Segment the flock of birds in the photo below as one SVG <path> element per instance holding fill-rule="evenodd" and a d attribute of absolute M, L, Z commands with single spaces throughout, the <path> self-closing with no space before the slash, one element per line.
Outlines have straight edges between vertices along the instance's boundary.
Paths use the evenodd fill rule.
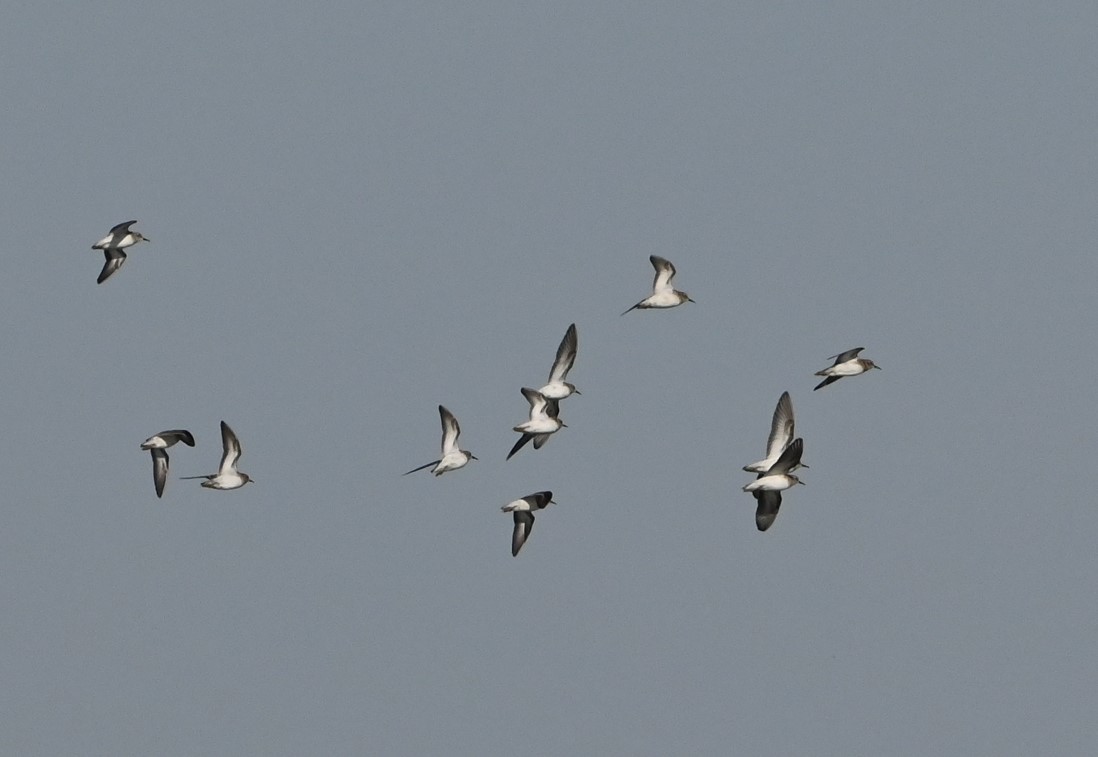
<path fill-rule="evenodd" d="M 756 479 L 742 488 L 757 500 L 756 527 L 764 532 L 774 523 L 782 501 L 782 492 L 803 483 L 793 471 L 809 467 L 802 462 L 803 439 L 796 436 L 792 401 L 788 392 L 783 392 L 773 413 L 765 458 L 744 467 L 744 471 L 757 473 Z M 569 326 L 559 346 L 546 384 L 538 389 L 523 387 L 520 391 L 529 403 L 528 419 L 512 429 L 521 435 L 507 455 L 508 460 L 530 442 L 539 450 L 553 434 L 566 426 L 559 416 L 559 402 L 579 392 L 575 385 L 566 380 L 578 353 L 578 336 L 575 323 Z M 254 480 L 237 468 L 242 452 L 237 435 L 221 420 L 222 456 L 217 473 L 181 479 L 203 479 L 201 486 L 219 490 L 235 490 Z M 461 468 L 477 457 L 459 447 L 460 426 L 455 416 L 445 406 L 439 405 L 442 433 L 440 458 L 408 471 L 404 475 L 430 468 L 435 477 Z M 677 271 L 671 262 L 654 254 L 649 258 L 655 270 L 652 293 L 622 313 L 623 317 L 634 309 L 664 309 L 695 301 L 671 285 Z M 104 252 L 105 263 L 96 283 L 102 284 L 119 270 L 128 258 L 124 250 L 149 239 L 131 229 L 136 220 L 114 226 L 108 235 L 92 246 Z M 555 503 L 549 490 L 528 494 L 501 507 L 513 516 L 512 555 L 516 557 L 528 538 L 535 519 L 534 512 Z M 140 448 L 151 452 L 156 496 L 163 496 L 169 470 L 168 448 L 180 442 L 192 447 L 196 444 L 192 433 L 181 428 L 159 432 L 142 443 Z M 818 390 L 844 377 L 855 376 L 880 368 L 871 360 L 857 357 L 864 348 L 854 348 L 827 358 L 835 362 L 814 375 L 825 377 L 813 390 Z"/>

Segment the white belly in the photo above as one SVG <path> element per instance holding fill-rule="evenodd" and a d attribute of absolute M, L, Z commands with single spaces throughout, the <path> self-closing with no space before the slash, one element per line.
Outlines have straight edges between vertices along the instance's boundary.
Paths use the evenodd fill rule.
<path fill-rule="evenodd" d="M 856 361 L 848 361 L 829 368 L 826 375 L 831 376 L 852 376 L 859 375 L 865 371 L 864 367 Z"/>
<path fill-rule="evenodd" d="M 534 419 L 514 428 L 515 431 L 523 433 L 538 434 L 550 434 L 556 432 L 560 426 L 560 422 L 556 419 L 547 418 L 545 419 Z"/>
<path fill-rule="evenodd" d="M 552 399 L 557 400 L 564 399 L 571 395 L 572 391 L 568 386 L 560 382 L 556 382 L 545 385 L 537 391 L 548 399 Z"/>
<path fill-rule="evenodd" d="M 783 491 L 789 488 L 795 484 L 788 476 L 784 474 L 779 475 L 765 476 L 760 478 L 744 487 L 744 491 L 750 492 L 759 490 L 774 491 Z"/>
<path fill-rule="evenodd" d="M 444 456 L 432 471 L 436 475 L 440 475 L 443 473 L 461 468 L 468 462 L 468 456 L 462 451 L 455 451 Z"/>

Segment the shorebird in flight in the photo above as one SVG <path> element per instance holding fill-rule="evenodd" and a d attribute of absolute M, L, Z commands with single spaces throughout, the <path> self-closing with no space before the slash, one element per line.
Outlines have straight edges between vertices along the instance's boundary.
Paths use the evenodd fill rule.
<path fill-rule="evenodd" d="M 635 309 L 666 308 L 674 307 L 688 301 L 694 302 L 686 293 L 673 288 L 671 283 L 676 273 L 674 265 L 669 261 L 659 256 L 651 255 L 650 260 L 656 272 L 653 284 L 653 293 L 621 314 L 621 316 Z"/>
<path fill-rule="evenodd" d="M 750 472 L 765 472 L 773 466 L 781 455 L 791 443 L 795 435 L 794 413 L 790 395 L 786 390 L 781 396 L 773 413 L 771 427 L 767 445 L 766 456 L 763 460 L 744 466 L 744 470 Z M 807 465 L 801 464 L 806 469 Z"/>
<path fill-rule="evenodd" d="M 575 385 L 565 380 L 575 361 L 577 353 L 578 343 L 576 327 L 574 323 L 568 328 L 558 348 L 554 362 L 550 372 L 547 384 L 538 390 L 547 400 L 562 400 L 573 394 L 580 394 Z"/>
<path fill-rule="evenodd" d="M 790 472 L 801 466 L 800 461 L 803 450 L 803 439 L 797 438 L 784 450 L 776 462 L 766 471 L 760 473 L 755 481 L 743 487 L 744 492 L 751 492 L 757 501 L 756 522 L 758 530 L 763 531 L 767 530 L 775 520 L 782 501 L 781 492 L 803 482 Z"/>
<path fill-rule="evenodd" d="M 139 232 L 131 231 L 130 227 L 138 221 L 134 220 L 114 226 L 109 234 L 92 246 L 92 249 L 103 250 L 105 258 L 105 263 L 97 280 L 97 284 L 101 284 L 119 270 L 125 262 L 127 256 L 123 250 L 142 241 L 150 241 Z"/>
<path fill-rule="evenodd" d="M 443 432 L 441 446 L 441 458 L 408 471 L 404 475 L 416 472 L 435 465 L 431 472 L 436 476 L 465 466 L 470 459 L 477 460 L 475 456 L 468 452 L 460 449 L 457 442 L 460 432 L 460 427 L 456 418 L 448 409 L 440 404 L 438 408 L 440 414 Z"/>
<path fill-rule="evenodd" d="M 180 477 L 184 479 L 207 479 L 202 482 L 201 486 L 208 488 L 223 490 L 237 489 L 254 480 L 248 474 L 237 471 L 237 464 L 242 453 L 241 446 L 237 437 L 230 427 L 224 421 L 220 423 L 223 446 L 223 452 L 218 473 L 200 476 Z"/>
<path fill-rule="evenodd" d="M 168 473 L 169 461 L 166 449 L 179 442 L 191 447 L 195 447 L 195 441 L 191 432 L 181 429 L 161 431 L 141 444 L 141 449 L 150 451 L 153 463 L 154 482 L 156 493 L 158 498 L 162 497 Z"/>
<path fill-rule="evenodd" d="M 507 456 L 508 460 L 526 444 L 533 439 L 534 449 L 540 449 L 545 443 L 550 435 L 567 425 L 558 419 L 559 405 L 557 400 L 546 399 L 539 391 L 524 387 L 520 391 L 530 404 L 529 420 L 513 428 L 514 431 L 522 434 Z"/>
<path fill-rule="evenodd" d="M 834 363 L 830 366 L 813 375 L 827 377 L 815 387 L 814 391 L 837 381 L 843 377 L 859 375 L 873 369 L 881 369 L 871 360 L 856 357 L 865 347 L 851 349 L 830 357 L 827 359 L 834 359 Z"/>
<path fill-rule="evenodd" d="M 552 491 L 539 491 L 509 503 L 501 508 L 503 512 L 513 512 L 512 556 L 517 556 L 530 534 L 535 518 L 533 514 L 535 510 L 544 509 L 549 504 L 553 504 Z"/>

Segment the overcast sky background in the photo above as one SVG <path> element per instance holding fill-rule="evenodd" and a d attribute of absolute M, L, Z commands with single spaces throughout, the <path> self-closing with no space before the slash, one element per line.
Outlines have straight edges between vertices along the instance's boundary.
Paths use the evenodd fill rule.
<path fill-rule="evenodd" d="M 0 399 L 0 752 L 7 754 L 763 755 L 1094 754 L 1098 673 L 1094 461 L 1098 7 L 1091 3 L 625 3 L 326 3 L 28 3 L 7 9 L 0 31 L 2 214 L 8 253 L 0 258 L 4 355 Z M 768 533 L 757 533 L 743 465 L 762 458 L 774 403 L 790 390 L 809 468 Z M 528 410 L 518 388 L 543 384 L 560 337 L 575 321 L 580 345 L 562 431 L 544 448 L 503 461 Z M 251 486 L 216 493 L 175 477 L 215 471 L 221 418 L 239 433 Z M 454 411 L 477 462 L 440 478 L 399 474 L 438 456 L 440 402 Z M 696 306 L 617 315 L 650 291 L 650 253 L 669 257 Z M 103 257 L 89 245 L 131 217 L 149 238 L 106 285 L 95 285 Z M 171 449 L 172 481 L 158 502 L 143 438 L 175 426 L 195 432 L 198 447 Z M 519 557 L 511 558 L 507 501 L 543 488 L 556 493 Z M 857 345 L 884 369 L 811 392 L 827 356 Z"/>

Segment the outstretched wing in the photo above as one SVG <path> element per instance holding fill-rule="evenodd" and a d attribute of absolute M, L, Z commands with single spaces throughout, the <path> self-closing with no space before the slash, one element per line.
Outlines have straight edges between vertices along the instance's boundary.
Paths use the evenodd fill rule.
<path fill-rule="evenodd" d="M 572 367 L 576 358 L 578 343 L 576 327 L 574 323 L 569 326 L 560 344 L 549 377 L 549 383 L 563 381 Z"/>
<path fill-rule="evenodd" d="M 520 391 L 527 400 L 530 405 L 530 420 L 536 416 L 545 412 L 547 401 L 545 397 L 538 391 L 524 386 Z"/>
<path fill-rule="evenodd" d="M 781 395 L 774 412 L 767 447 L 766 459 L 777 459 L 794 438 L 794 414 L 790 395 L 787 390 Z"/>
<path fill-rule="evenodd" d="M 512 556 L 517 556 L 528 537 L 531 531 L 535 519 L 533 513 L 526 511 L 519 511 L 517 510 L 513 512 L 514 527 L 512 538 Z"/>
<path fill-rule="evenodd" d="M 776 518 L 781 504 L 782 498 L 780 491 L 762 490 L 752 492 L 757 501 L 756 520 L 756 524 L 759 531 L 766 531 L 773 523 Z"/>
<path fill-rule="evenodd" d="M 523 433 L 519 439 L 512 448 L 508 454 L 506 459 L 509 460 L 513 456 L 524 446 L 533 439 L 536 439 L 535 435 Z M 540 448 L 539 444 L 535 443 L 535 448 Z"/>
<path fill-rule="evenodd" d="M 401 475 L 408 475 L 415 472 L 437 465 L 442 459 L 433 461 L 408 471 Z"/>
<path fill-rule="evenodd" d="M 672 280 L 676 274 L 676 270 L 673 264 L 664 258 L 652 254 L 649 259 L 656 271 L 653 284 L 653 293 L 663 290 L 670 290 Z"/>
<path fill-rule="evenodd" d="M 105 263 L 97 280 L 97 284 L 101 284 L 108 279 L 123 266 L 126 260 L 126 253 L 118 249 L 109 248 L 103 250 L 105 258 Z"/>
<path fill-rule="evenodd" d="M 168 455 L 164 449 L 152 449 L 151 453 L 153 465 L 154 483 L 157 497 L 161 498 L 164 490 L 168 473 L 169 461 Z"/>
<path fill-rule="evenodd" d="M 803 439 L 797 438 L 784 450 L 778 459 L 764 475 L 780 475 L 788 473 L 800 465 L 800 461 L 803 451 Z"/>
<path fill-rule="evenodd" d="M 833 359 L 834 361 L 833 365 L 837 365 L 848 361 L 858 356 L 858 355 L 865 347 L 860 347 L 848 350 L 832 356 L 826 359 Z"/>
<path fill-rule="evenodd" d="M 114 235 L 124 235 L 130 233 L 130 227 L 138 221 L 132 220 L 127 222 L 119 224 L 111 228 L 110 233 Z"/>
<path fill-rule="evenodd" d="M 220 421 L 223 445 L 223 455 L 219 469 L 219 474 L 224 474 L 234 472 L 238 461 L 242 453 L 241 446 L 237 437 L 231 428 L 224 421 Z"/>
<path fill-rule="evenodd" d="M 439 404 L 439 410 L 443 432 L 441 446 L 443 457 L 458 449 L 457 440 L 460 433 L 460 427 L 456 418 L 448 409 Z"/>

